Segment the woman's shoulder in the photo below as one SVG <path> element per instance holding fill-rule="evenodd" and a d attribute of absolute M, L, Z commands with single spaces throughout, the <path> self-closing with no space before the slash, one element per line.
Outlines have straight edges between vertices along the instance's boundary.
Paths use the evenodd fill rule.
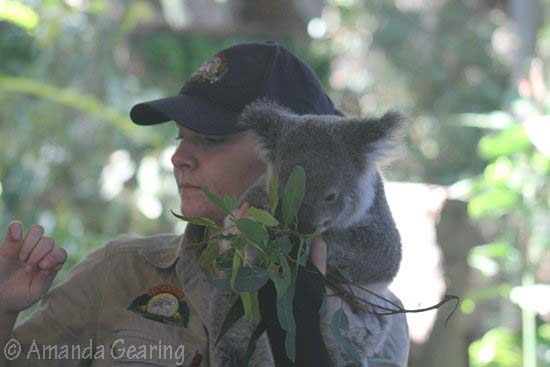
<path fill-rule="evenodd" d="M 75 265 L 71 272 L 90 271 L 97 271 L 102 272 L 112 268 L 126 268 L 129 266 L 140 266 L 145 262 L 157 267 L 164 268 L 168 267 L 176 261 L 178 256 L 178 249 L 181 239 L 181 235 L 167 234 L 160 234 L 149 236 L 123 236 L 110 240 L 102 246 L 90 253 L 82 260 Z"/>
<path fill-rule="evenodd" d="M 129 235 L 116 238 L 108 242 L 104 247 L 106 252 L 110 255 L 127 252 L 134 252 L 138 253 L 143 252 L 156 252 L 174 249 L 176 250 L 181 239 L 181 235 L 167 234 L 163 234 L 148 236 L 131 236 Z"/>

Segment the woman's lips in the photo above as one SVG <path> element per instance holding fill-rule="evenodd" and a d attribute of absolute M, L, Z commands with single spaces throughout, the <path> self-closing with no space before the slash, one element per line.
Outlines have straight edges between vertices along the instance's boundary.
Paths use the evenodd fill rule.
<path fill-rule="evenodd" d="M 180 190 L 191 190 L 196 189 L 194 190 L 200 189 L 200 187 L 188 185 L 182 185 L 180 188 Z"/>

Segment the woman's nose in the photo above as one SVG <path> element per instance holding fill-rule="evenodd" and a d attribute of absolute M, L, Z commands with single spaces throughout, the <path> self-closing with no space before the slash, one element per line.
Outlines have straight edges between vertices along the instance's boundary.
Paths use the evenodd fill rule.
<path fill-rule="evenodd" d="M 191 169 L 196 166 L 196 160 L 192 151 L 192 148 L 188 145 L 183 144 L 185 143 L 180 143 L 171 157 L 171 161 L 174 167 L 186 166 Z"/>

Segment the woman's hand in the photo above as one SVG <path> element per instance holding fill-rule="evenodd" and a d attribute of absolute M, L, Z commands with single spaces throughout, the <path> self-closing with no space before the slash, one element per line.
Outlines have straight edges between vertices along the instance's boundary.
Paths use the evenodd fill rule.
<path fill-rule="evenodd" d="M 7 234 L 0 246 L 0 314 L 16 314 L 30 307 L 44 296 L 50 287 L 57 273 L 63 266 L 67 258 L 67 252 L 61 248 L 54 248 L 54 239 L 44 236 L 44 228 L 37 224 L 31 226 L 23 239 L 23 226 L 21 222 L 15 220 L 9 223 Z"/>
<path fill-rule="evenodd" d="M 310 244 L 310 248 L 309 259 L 312 264 L 317 267 L 318 270 L 324 275 L 326 274 L 327 250 L 326 244 L 324 240 L 323 240 L 321 236 L 317 236 L 312 239 L 312 243 Z"/>

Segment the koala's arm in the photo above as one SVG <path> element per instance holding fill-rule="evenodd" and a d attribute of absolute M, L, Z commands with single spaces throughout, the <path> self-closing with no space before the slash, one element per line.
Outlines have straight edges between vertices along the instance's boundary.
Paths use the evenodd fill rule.
<path fill-rule="evenodd" d="M 331 290 L 327 288 L 327 295 L 325 312 L 321 314 L 321 329 L 324 340 L 331 357 L 337 366 L 351 365 L 356 366 L 369 366 L 369 359 L 375 359 L 390 362 L 392 366 L 407 366 L 410 342 L 407 322 L 405 314 L 383 315 L 378 315 L 354 308 L 349 303 L 344 301 Z M 342 333 L 350 339 L 361 360 L 361 364 L 354 364 L 352 359 L 341 350 L 332 333 L 331 321 L 334 314 L 339 309 L 343 310 L 348 320 L 349 327 L 347 332 Z M 366 288 L 387 299 L 388 301 L 383 300 L 357 287 L 350 287 L 355 296 L 364 300 L 386 308 L 396 309 L 388 300 L 402 307 L 401 301 L 383 284 Z M 384 310 L 370 306 L 366 306 L 369 311 L 385 312 Z"/>
<path fill-rule="evenodd" d="M 379 181 L 376 188 L 376 196 L 364 220 L 357 225 L 343 230 L 328 230 L 321 235 L 327 244 L 328 259 L 327 264 L 348 273 L 354 282 L 361 284 L 367 284 L 375 282 L 391 281 L 398 271 L 402 255 L 400 236 L 386 200 L 382 182 Z"/>

